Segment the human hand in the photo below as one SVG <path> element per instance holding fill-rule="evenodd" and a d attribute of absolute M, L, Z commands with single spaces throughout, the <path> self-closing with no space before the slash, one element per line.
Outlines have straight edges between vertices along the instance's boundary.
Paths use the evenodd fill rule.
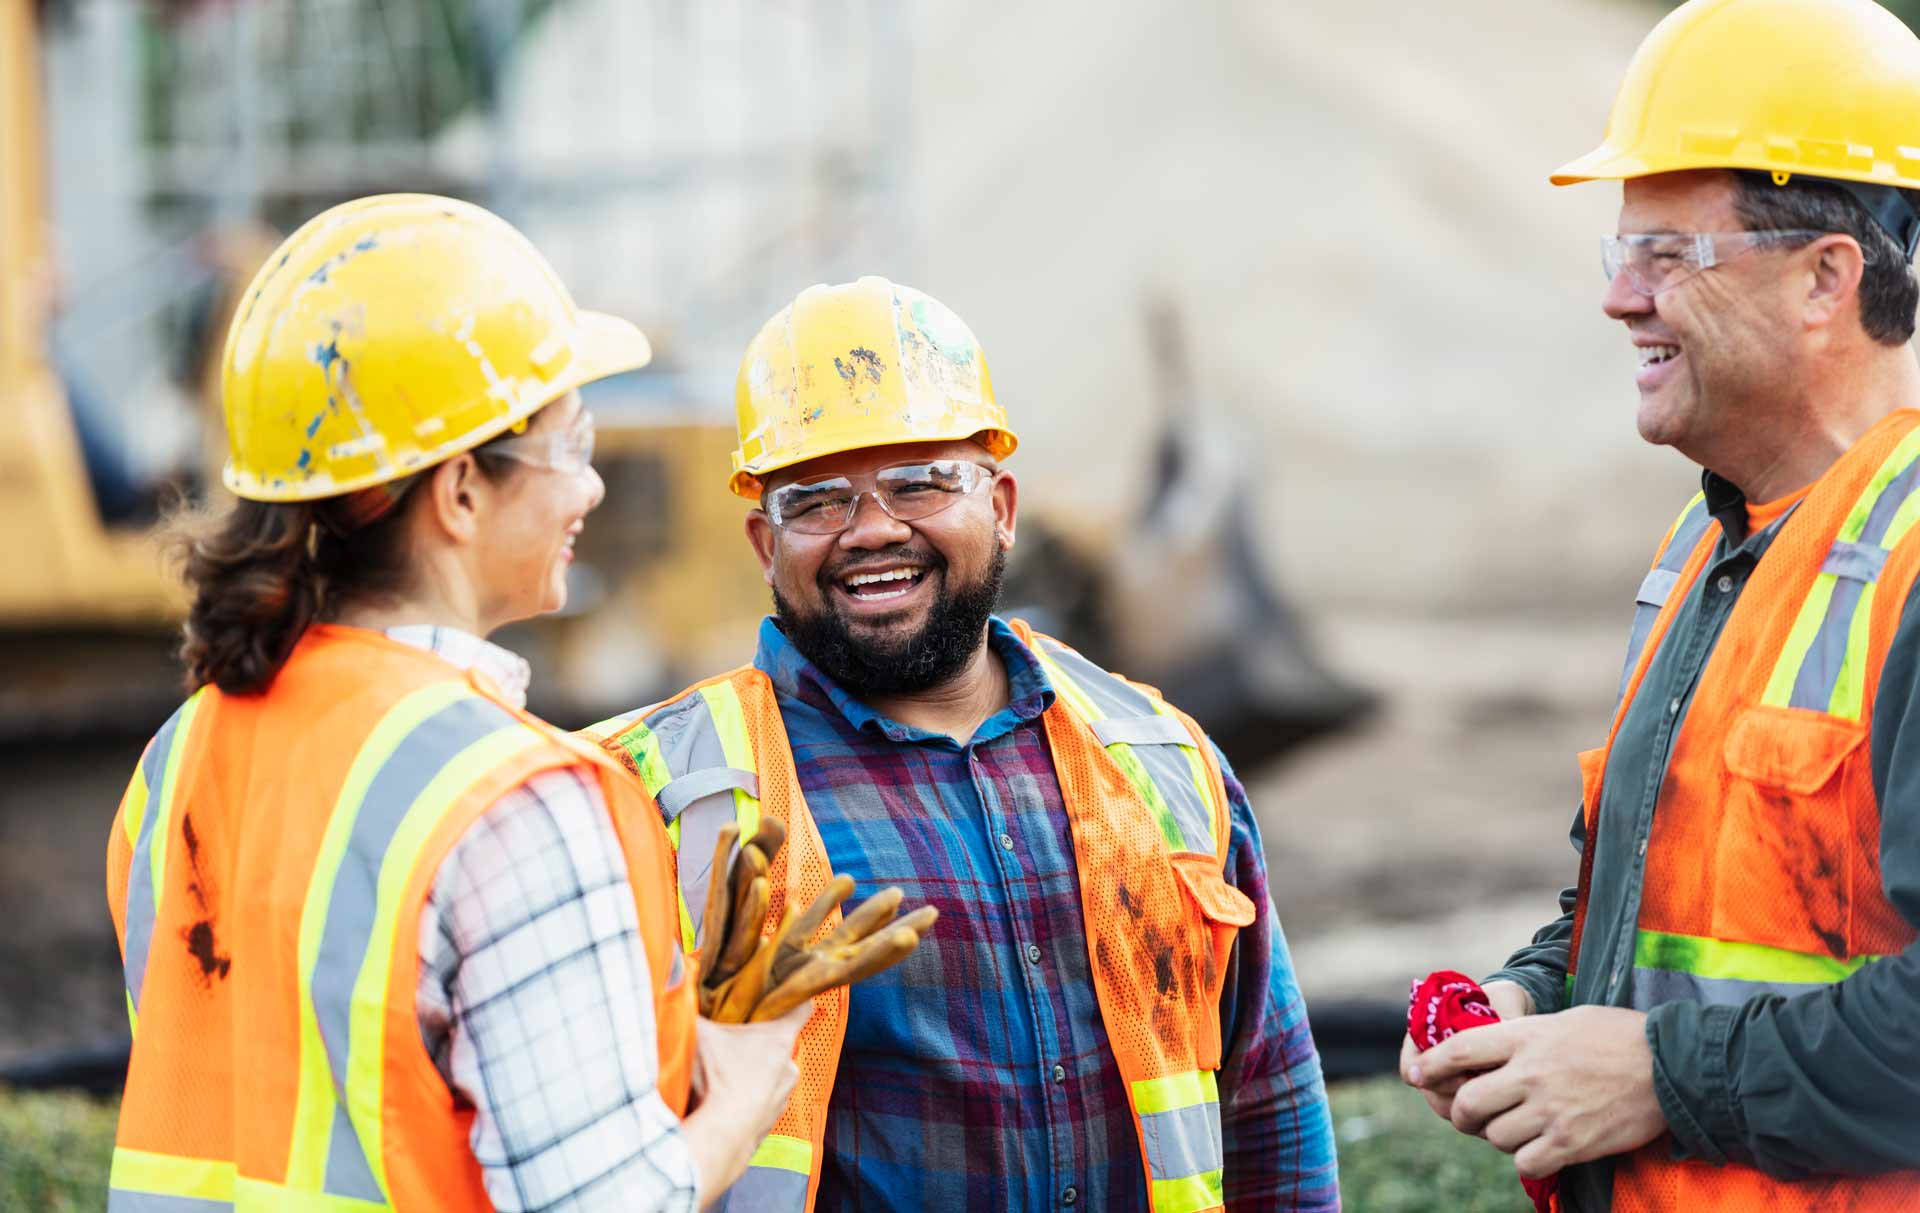
<path fill-rule="evenodd" d="M 1448 1117 L 1459 1131 L 1482 1137 L 1513 1157 L 1521 1176 L 1538 1179 L 1576 1163 L 1633 1150 L 1660 1135 L 1668 1128 L 1653 1088 L 1651 1051 L 1645 1037 L 1645 1013 L 1626 1009 L 1587 1006 L 1548 1015 L 1534 1015 L 1457 1034 L 1402 1067 L 1412 1084 L 1434 1092 L 1452 1084 Z"/>
<path fill-rule="evenodd" d="M 704 1206 L 710 1206 L 745 1172 L 754 1153 L 783 1113 L 800 1074 L 793 1057 L 796 1039 L 813 1012 L 810 1000 L 778 1018 L 755 1024 L 718 1025 L 703 1017 L 696 1019 L 696 1048 L 691 1076 L 696 1105 L 683 1122 L 683 1131 L 694 1159 Z"/>
<path fill-rule="evenodd" d="M 1440 1117 L 1450 1119 L 1453 1095 L 1468 1076 L 1460 1075 L 1439 1082 L 1427 1081 L 1419 1066 L 1420 1045 L 1410 1033 L 1403 1041 L 1399 1065 L 1401 1081 L 1420 1090 L 1429 1107 Z M 1524 987 L 1512 981 L 1495 981 L 1477 989 L 1482 1006 L 1493 1013 L 1491 1018 L 1481 1019 L 1476 1026 L 1524 1017 L 1532 1012 L 1532 998 Z M 1424 998 L 1440 998 L 1455 987 L 1446 985 L 1429 989 L 1432 982 L 1457 976 L 1445 971 L 1436 971 L 1423 982 L 1415 984 L 1414 998 L 1417 1003 Z M 1426 1007 L 1422 1014 L 1444 1014 L 1439 1007 Z M 1462 1005 L 1460 1011 L 1472 1010 L 1471 1005 Z M 1465 998 L 1465 1004 L 1471 1004 L 1475 999 Z M 1432 1043 L 1430 1035 L 1422 1038 Z M 1429 1025 L 1428 1034 L 1435 1030 Z"/>

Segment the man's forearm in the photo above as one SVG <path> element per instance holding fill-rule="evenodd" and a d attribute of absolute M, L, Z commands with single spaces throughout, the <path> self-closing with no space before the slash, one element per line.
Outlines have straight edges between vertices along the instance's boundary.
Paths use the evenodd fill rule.
<path fill-rule="evenodd" d="M 1831 987 L 1788 998 L 1761 996 L 1739 1006 L 1710 1007 L 1691 1002 L 1666 1003 L 1650 1012 L 1648 1036 L 1654 1052 L 1659 1093 L 1680 1150 L 1687 1156 L 1750 1165 L 1782 1178 L 1834 1172 L 1871 1173 L 1920 1168 L 1920 1134 L 1915 1128 L 1920 1101 L 1920 1038 L 1912 1029 L 1914 1008 L 1920 1005 L 1920 943 L 1869 966 Z"/>

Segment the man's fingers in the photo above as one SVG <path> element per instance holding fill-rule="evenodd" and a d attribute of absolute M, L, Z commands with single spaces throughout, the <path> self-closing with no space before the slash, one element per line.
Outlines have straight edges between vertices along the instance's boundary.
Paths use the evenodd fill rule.
<path fill-rule="evenodd" d="M 1513 1154 L 1541 1135 L 1550 1120 L 1537 1101 L 1523 1101 L 1516 1106 L 1488 1121 L 1481 1135 L 1491 1144 L 1504 1153 Z"/>
<path fill-rule="evenodd" d="M 1417 1088 L 1421 1086 L 1421 1077 L 1416 1077 L 1416 1065 L 1421 1055 L 1410 1035 L 1404 1035 L 1399 1057 L 1399 1074 L 1403 1083 Z"/>
<path fill-rule="evenodd" d="M 1527 1094 L 1524 1086 L 1501 1070 L 1495 1070 L 1468 1081 L 1454 1094 L 1450 1119 L 1457 1130 L 1478 1137 L 1490 1121 L 1522 1102 Z"/>
<path fill-rule="evenodd" d="M 1520 1034 L 1513 1029 L 1521 1025 L 1497 1023 L 1460 1032 L 1430 1049 L 1420 1056 L 1418 1063 L 1422 1086 L 1433 1087 L 1444 1081 L 1505 1064 L 1518 1046 Z"/>
<path fill-rule="evenodd" d="M 1565 1145 L 1553 1139 L 1552 1134 L 1542 1133 L 1520 1148 L 1514 1155 L 1515 1168 L 1519 1175 L 1528 1179 L 1541 1179 L 1558 1172 L 1575 1160 Z"/>

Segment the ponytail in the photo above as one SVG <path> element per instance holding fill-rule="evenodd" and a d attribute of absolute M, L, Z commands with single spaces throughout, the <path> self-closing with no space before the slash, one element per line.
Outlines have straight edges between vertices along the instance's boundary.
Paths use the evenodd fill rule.
<path fill-rule="evenodd" d="M 190 690 L 211 684 L 232 695 L 265 691 L 309 626 L 330 616 L 345 599 L 394 593 L 403 585 L 407 570 L 399 508 L 363 526 L 352 526 L 341 498 L 312 502 L 270 503 L 240 500 L 224 510 L 183 510 L 168 520 L 172 544 L 193 597 L 180 650 Z"/>

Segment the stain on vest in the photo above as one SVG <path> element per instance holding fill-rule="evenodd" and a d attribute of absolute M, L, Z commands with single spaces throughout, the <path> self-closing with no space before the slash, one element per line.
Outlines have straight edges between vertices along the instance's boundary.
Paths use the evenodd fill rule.
<path fill-rule="evenodd" d="M 197 962 L 202 985 L 209 989 L 214 979 L 226 979 L 231 969 L 231 957 L 219 952 L 214 932 L 213 917 L 204 871 L 201 866 L 199 840 L 190 814 L 182 814 L 182 838 L 186 848 L 192 876 L 187 888 L 202 916 L 181 933 L 189 954 Z"/>

